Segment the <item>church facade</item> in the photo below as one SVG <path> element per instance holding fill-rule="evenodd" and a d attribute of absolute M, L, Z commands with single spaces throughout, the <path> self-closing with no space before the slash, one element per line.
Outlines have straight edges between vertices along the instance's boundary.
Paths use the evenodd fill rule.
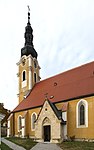
<path fill-rule="evenodd" d="M 94 62 L 89 63 L 73 69 L 62 73 L 47 79 L 40 81 L 40 67 L 37 58 L 38 54 L 34 48 L 33 41 L 33 31 L 30 22 L 30 12 L 28 12 L 28 22 L 26 27 L 24 36 L 25 38 L 25 44 L 21 51 L 21 58 L 17 64 L 18 68 L 18 74 L 17 72 L 19 87 L 19 91 L 18 96 L 19 102 L 18 106 L 14 109 L 8 119 L 8 123 L 7 136 L 15 136 L 24 138 L 25 137 L 29 137 L 39 142 L 48 142 L 57 143 L 67 139 L 84 140 L 94 140 L 94 83 Z"/>

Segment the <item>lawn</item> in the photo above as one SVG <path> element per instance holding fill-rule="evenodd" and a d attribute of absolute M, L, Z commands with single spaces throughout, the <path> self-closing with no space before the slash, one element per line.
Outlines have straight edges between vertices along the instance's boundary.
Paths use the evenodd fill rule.
<path fill-rule="evenodd" d="M 35 146 L 37 142 L 36 142 L 29 138 L 25 138 L 13 137 L 8 137 L 10 138 L 5 138 L 8 140 L 18 145 L 23 147 L 27 150 L 29 150 L 34 146 Z"/>
<path fill-rule="evenodd" d="M 58 145 L 64 150 L 94 150 L 94 143 L 92 142 L 78 142 L 74 141 L 76 142 L 63 142 L 60 144 Z"/>
<path fill-rule="evenodd" d="M 0 146 L 0 150 L 13 150 L 10 148 L 2 142 Z"/>

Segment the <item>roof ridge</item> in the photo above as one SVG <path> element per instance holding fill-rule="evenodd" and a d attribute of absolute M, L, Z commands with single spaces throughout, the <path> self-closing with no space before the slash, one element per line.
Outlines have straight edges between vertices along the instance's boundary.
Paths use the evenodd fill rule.
<path fill-rule="evenodd" d="M 47 80 L 60 75 L 74 70 L 81 68 L 88 65 L 92 63 L 94 63 L 94 61 L 93 61 L 86 63 L 78 66 L 74 68 L 72 68 L 63 72 L 57 74 L 50 77 L 44 79 L 36 83 L 39 83 Z"/>

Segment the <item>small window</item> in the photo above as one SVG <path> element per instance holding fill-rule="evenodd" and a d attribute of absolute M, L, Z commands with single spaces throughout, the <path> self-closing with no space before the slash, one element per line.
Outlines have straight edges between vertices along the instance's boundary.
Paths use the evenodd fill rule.
<path fill-rule="evenodd" d="M 32 130 L 36 129 L 35 128 L 35 122 L 37 118 L 37 115 L 34 113 L 33 112 L 31 119 L 32 117 L 31 122 L 32 126 Z"/>
<path fill-rule="evenodd" d="M 36 84 L 36 73 L 34 73 L 34 80 Z"/>
<path fill-rule="evenodd" d="M 27 80 L 26 79 L 26 71 L 23 71 L 23 81 Z"/>
<path fill-rule="evenodd" d="M 37 65 L 35 61 L 34 62 L 34 67 L 37 68 Z"/>

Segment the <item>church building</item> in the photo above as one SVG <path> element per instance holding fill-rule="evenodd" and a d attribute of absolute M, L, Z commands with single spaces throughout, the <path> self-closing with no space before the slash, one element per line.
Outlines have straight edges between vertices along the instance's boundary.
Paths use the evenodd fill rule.
<path fill-rule="evenodd" d="M 40 68 L 39 63 L 37 58 L 38 54 L 34 48 L 33 41 L 33 30 L 30 23 L 30 13 L 28 10 L 28 22 L 25 28 L 25 35 L 24 33 L 25 42 L 24 46 L 21 50 L 21 56 L 19 62 L 17 63 L 18 69 L 17 78 L 18 76 L 19 91 L 18 95 L 19 103 L 17 107 L 12 111 L 10 117 L 9 115 L 8 121 L 7 136 L 25 137 L 29 137 L 39 142 L 46 142 L 57 143 L 69 139 L 73 138 L 76 140 L 94 140 L 94 62 L 92 62 L 70 70 L 40 81 Z"/>

